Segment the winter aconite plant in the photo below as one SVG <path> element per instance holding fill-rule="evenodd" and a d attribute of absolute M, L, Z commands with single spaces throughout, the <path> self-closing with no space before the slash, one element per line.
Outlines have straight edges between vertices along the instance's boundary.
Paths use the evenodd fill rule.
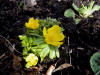
<path fill-rule="evenodd" d="M 49 55 L 50 59 L 52 59 L 58 57 L 58 59 L 60 55 L 59 52 L 59 48 L 64 42 L 63 43 L 64 38 L 64 34 L 62 32 L 62 28 L 58 25 L 60 24 L 56 19 L 46 18 L 48 19 L 43 19 L 37 20 L 39 19 L 30 18 L 28 22 L 25 23 L 25 25 L 26 31 L 24 35 L 20 35 L 19 37 L 21 41 L 23 49 L 23 57 L 27 63 L 26 64 L 26 68 L 28 68 L 32 66 L 35 66 L 38 62 L 38 57 L 42 58 L 41 59 L 42 62 L 46 56 Z"/>
<path fill-rule="evenodd" d="M 94 17 L 93 16 L 92 14 L 96 11 L 99 11 L 100 10 L 100 6 L 98 5 L 94 5 L 95 2 L 93 1 L 91 1 L 88 6 L 86 6 L 83 4 L 82 3 L 80 8 L 78 8 L 73 2 L 72 6 L 79 14 L 82 18 Z M 67 17 L 72 17 L 74 20 L 76 24 L 81 20 L 77 18 L 75 18 L 75 16 L 76 15 L 73 10 L 69 9 L 65 11 L 64 16 Z"/>

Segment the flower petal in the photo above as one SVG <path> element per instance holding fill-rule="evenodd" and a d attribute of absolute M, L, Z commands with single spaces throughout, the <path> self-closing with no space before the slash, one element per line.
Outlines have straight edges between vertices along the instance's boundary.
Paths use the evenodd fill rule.
<path fill-rule="evenodd" d="M 63 44 L 65 42 L 53 42 L 52 45 L 57 46 L 59 46 Z"/>
<path fill-rule="evenodd" d="M 60 33 L 57 35 L 55 36 L 57 36 L 56 41 L 62 41 L 64 38 L 64 34 Z M 59 37 L 59 38 L 58 39 L 58 37 Z"/>
<path fill-rule="evenodd" d="M 46 27 L 43 28 L 43 34 L 45 38 L 47 34 Z"/>
<path fill-rule="evenodd" d="M 29 19 L 29 23 L 34 22 L 34 18 L 33 17 Z"/>
<path fill-rule="evenodd" d="M 54 26 L 48 29 L 48 34 L 52 32 L 56 33 L 60 33 L 61 32 L 61 28 L 57 25 L 54 25 Z"/>

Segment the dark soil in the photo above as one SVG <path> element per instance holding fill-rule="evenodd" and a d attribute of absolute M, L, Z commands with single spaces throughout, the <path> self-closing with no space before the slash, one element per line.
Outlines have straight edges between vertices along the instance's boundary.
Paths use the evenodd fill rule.
<path fill-rule="evenodd" d="M 73 9 L 72 6 L 71 6 L 73 2 L 77 5 L 80 6 L 81 3 L 80 0 L 62 0 L 59 2 L 56 0 L 37 0 L 37 5 L 33 6 L 28 5 L 27 2 L 24 6 L 20 6 L 20 2 L 27 1 L 25 0 L 22 1 L 18 0 L 1 0 L 0 3 L 0 35 L 2 35 L 3 37 L 0 36 L 0 69 L 1 75 L 40 75 L 44 75 L 51 64 L 55 64 L 57 61 L 57 67 L 62 64 L 67 63 L 73 64 L 71 65 L 74 67 L 69 67 L 69 68 L 58 71 L 52 74 L 55 75 L 94 75 L 94 74 L 91 69 L 89 61 L 92 54 L 98 51 L 99 51 L 100 47 L 100 11 L 93 13 L 94 17 L 81 20 L 81 22 L 77 25 L 75 24 L 73 19 L 71 18 L 65 18 L 63 14 L 66 9 L 71 8 Z M 61 22 L 61 26 L 65 29 L 64 33 L 66 36 L 64 45 L 60 48 L 60 58 L 58 59 L 51 60 L 47 57 L 44 61 L 44 62 L 38 64 L 38 66 L 37 66 L 39 69 L 35 68 L 33 69 L 25 69 L 24 64 L 25 66 L 25 62 L 22 58 L 22 56 L 21 54 L 16 51 L 18 51 L 21 52 L 22 52 L 21 42 L 18 37 L 20 35 L 24 34 L 25 30 L 24 26 L 25 22 L 30 18 L 28 17 L 43 18 L 50 17 L 55 18 Z M 18 50 L 13 52 L 13 50 L 11 50 L 11 45 L 9 45 L 9 42 L 14 46 Z M 82 2 L 86 5 L 91 1 L 89 0 L 85 0 Z M 100 0 L 95 0 L 96 4 L 100 5 Z M 42 66 L 42 70 L 38 70 L 41 68 Z M 76 14 L 79 14 L 76 12 L 75 10 Z M 8 43 L 7 40 L 9 41 Z M 3 38 L 4 37 L 6 38 Z"/>

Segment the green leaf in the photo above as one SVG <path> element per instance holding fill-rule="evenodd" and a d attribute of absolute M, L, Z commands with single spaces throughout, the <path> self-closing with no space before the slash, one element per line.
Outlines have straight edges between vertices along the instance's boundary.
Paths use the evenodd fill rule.
<path fill-rule="evenodd" d="M 42 37 L 41 37 L 34 38 L 34 42 L 33 40 L 34 44 L 34 45 L 38 45 L 44 43 L 44 38 Z"/>
<path fill-rule="evenodd" d="M 62 33 L 65 29 L 63 28 L 61 28 Z"/>
<path fill-rule="evenodd" d="M 47 46 L 41 51 L 40 55 L 41 61 L 43 61 L 45 57 L 49 54 L 50 49 L 49 46 Z"/>
<path fill-rule="evenodd" d="M 90 60 L 90 64 L 93 71 L 95 73 L 99 72 L 99 75 L 100 75 L 100 72 L 98 71 L 100 71 L 100 53 L 98 52 L 96 53 L 95 53 L 91 56 Z"/>
<path fill-rule="evenodd" d="M 50 51 L 49 55 L 50 59 L 52 59 L 56 57 L 56 54 L 54 49 L 50 49 Z"/>
<path fill-rule="evenodd" d="M 66 17 L 70 17 L 75 18 L 75 14 L 73 10 L 69 9 L 67 9 L 64 13 L 65 18 Z"/>
<path fill-rule="evenodd" d="M 27 39 L 28 38 L 24 35 L 20 35 L 19 38 L 21 40 Z"/>
<path fill-rule="evenodd" d="M 22 47 L 28 47 L 29 46 L 28 39 L 24 39 L 26 40 L 22 40 L 22 41 L 21 44 L 22 42 Z"/>
<path fill-rule="evenodd" d="M 50 59 L 56 58 L 56 56 L 59 57 L 59 54 L 57 50 L 59 48 L 51 45 L 49 45 L 50 49 L 50 51 L 49 55 Z"/>
<path fill-rule="evenodd" d="M 88 6 L 88 9 L 92 9 L 94 4 L 94 1 L 91 1 Z"/>
<path fill-rule="evenodd" d="M 28 51 L 25 47 L 23 50 L 23 54 L 22 52 L 23 55 L 27 55 L 29 50 Z"/>
<path fill-rule="evenodd" d="M 45 18 L 47 19 L 43 19 L 39 20 L 39 23 L 41 27 L 45 27 L 44 26 L 47 28 L 48 28 L 54 25 L 59 25 L 61 23 L 55 19 L 54 19 L 50 17 Z"/>
<path fill-rule="evenodd" d="M 19 37 L 21 41 L 22 39 L 21 44 L 22 42 L 22 47 L 28 47 L 29 45 L 29 38 L 25 35 L 20 35 Z"/>
<path fill-rule="evenodd" d="M 73 2 L 72 6 L 77 12 L 79 9 Z"/>
<path fill-rule="evenodd" d="M 31 67 L 30 66 L 28 63 L 24 66 L 27 68 Z"/>
<path fill-rule="evenodd" d="M 40 45 L 32 47 L 31 46 L 31 50 L 35 55 L 39 56 L 41 52 L 44 48 L 48 46 L 47 44 L 40 44 Z"/>
<path fill-rule="evenodd" d="M 100 10 L 100 6 L 96 5 L 93 7 L 93 12 L 96 11 Z"/>
<path fill-rule="evenodd" d="M 80 19 L 76 18 L 74 19 L 75 23 L 76 24 L 77 24 L 82 20 Z"/>
<path fill-rule="evenodd" d="M 26 35 L 35 36 L 41 37 L 42 35 L 39 34 L 41 33 L 40 29 L 33 30 L 29 29 L 26 30 Z"/>
<path fill-rule="evenodd" d="M 58 47 L 55 48 L 56 54 L 56 55 L 59 59 L 60 56 L 60 53 L 59 52 Z"/>

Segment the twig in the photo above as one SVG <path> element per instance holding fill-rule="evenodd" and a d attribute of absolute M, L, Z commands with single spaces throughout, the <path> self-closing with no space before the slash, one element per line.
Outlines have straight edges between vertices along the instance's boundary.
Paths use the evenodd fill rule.
<path fill-rule="evenodd" d="M 1 55 L 0 58 L 1 60 L 5 55 L 5 53 Z"/>
<path fill-rule="evenodd" d="M 71 60 L 73 60 L 71 58 L 72 48 L 69 53 L 70 60 L 70 64 L 72 64 Z"/>
<path fill-rule="evenodd" d="M 68 38 L 68 51 L 70 63 L 71 65 L 71 56 L 72 50 L 69 49 L 70 42 L 69 41 L 69 36 Z"/>
<path fill-rule="evenodd" d="M 18 52 L 20 55 L 21 53 L 20 52 L 16 50 L 14 46 L 10 43 L 10 41 L 6 39 L 6 38 L 1 35 L 0 36 L 0 40 L 5 43 L 6 47 L 8 47 L 12 53 L 13 52 L 15 51 Z"/>

